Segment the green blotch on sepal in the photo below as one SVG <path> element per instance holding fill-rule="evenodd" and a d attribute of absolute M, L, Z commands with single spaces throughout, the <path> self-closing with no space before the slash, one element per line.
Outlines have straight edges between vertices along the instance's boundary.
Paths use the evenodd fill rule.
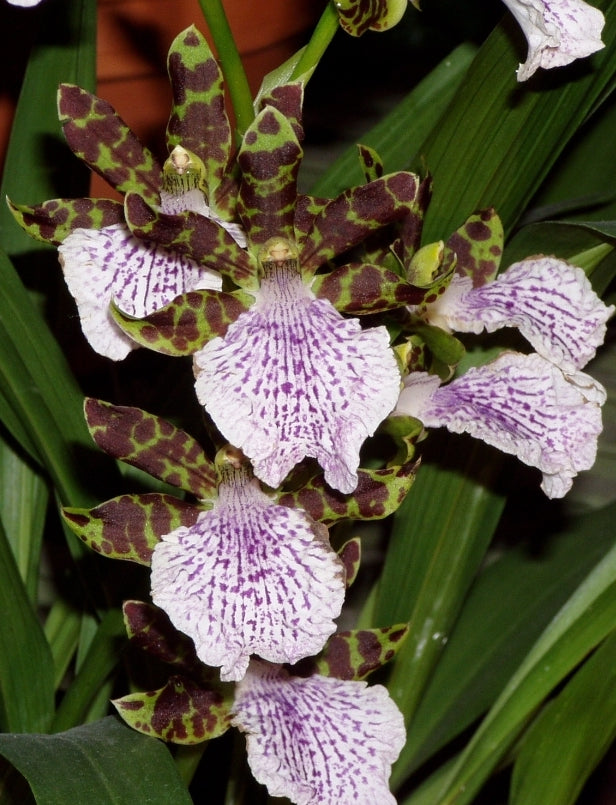
<path fill-rule="evenodd" d="M 61 84 L 58 93 L 58 110 L 64 133 L 71 150 L 120 193 L 136 192 L 153 203 L 158 203 L 162 179 L 161 168 L 150 151 L 145 148 L 109 103 L 75 85 Z"/>
<path fill-rule="evenodd" d="M 382 31 L 387 30 L 396 25 L 402 18 L 408 5 L 407 0 L 336 0 L 334 6 L 338 12 L 341 26 L 345 31 L 353 36 L 360 36 L 369 30 L 376 31 Z"/>
<path fill-rule="evenodd" d="M 84 406 L 85 417 L 91 435 L 98 447 L 115 458 L 136 467 L 166 483 L 192 493 L 198 498 L 205 499 L 216 496 L 217 480 L 213 462 L 208 458 L 199 444 L 192 436 L 165 420 L 136 407 L 118 406 L 92 398 L 86 398 Z"/>
<path fill-rule="evenodd" d="M 301 663 L 302 673 L 310 672 L 345 680 L 362 680 L 392 660 L 401 647 L 408 633 L 408 624 L 398 624 L 393 626 L 363 630 L 353 630 L 338 633 L 332 636 L 321 653 L 315 658 Z"/>
<path fill-rule="evenodd" d="M 303 153 L 291 122 L 274 106 L 267 106 L 255 119 L 245 134 L 238 155 L 238 162 L 242 173 L 237 210 L 253 251 L 258 252 L 260 247 L 271 238 L 279 237 L 295 241 L 294 222 L 297 194 L 297 178 Z"/>
<path fill-rule="evenodd" d="M 345 542 L 338 551 L 338 555 L 343 563 L 345 570 L 345 582 L 347 590 L 353 584 L 358 574 L 361 562 L 361 541 L 359 537 L 355 537 Z"/>
<path fill-rule="evenodd" d="M 182 526 L 189 527 L 194 524 L 199 514 L 204 508 L 187 503 L 169 495 L 157 493 L 122 495 L 91 509 L 65 507 L 61 512 L 64 520 L 70 529 L 91 549 L 108 558 L 130 561 L 149 566 L 154 548 L 162 536 Z"/>
<path fill-rule="evenodd" d="M 419 304 L 423 298 L 423 292 L 409 284 L 395 273 L 378 265 L 367 265 L 363 263 L 354 263 L 345 265 L 326 274 L 318 275 L 314 278 L 311 287 L 316 296 L 327 299 L 339 310 L 345 313 L 357 315 L 381 312 L 409 305 Z"/>
<path fill-rule="evenodd" d="M 194 745 L 220 736 L 230 727 L 232 702 L 231 695 L 225 697 L 219 690 L 203 688 L 185 676 L 175 675 L 170 677 L 165 686 L 159 689 L 142 693 L 134 693 L 112 701 L 122 719 L 134 729 L 144 734 L 159 738 L 167 742 L 184 745 Z"/>
<path fill-rule="evenodd" d="M 393 441 L 396 451 L 389 463 L 392 467 L 404 465 L 412 460 L 415 452 L 415 445 L 422 435 L 424 430 L 422 422 L 414 417 L 403 415 L 389 415 L 379 426 L 376 434 L 388 436 Z"/>
<path fill-rule="evenodd" d="M 32 206 L 15 204 L 7 198 L 8 206 L 18 224 L 34 239 L 57 246 L 77 228 L 100 230 L 105 227 L 124 222 L 123 204 L 112 200 L 84 198 L 72 199 L 58 198 Z"/>
<path fill-rule="evenodd" d="M 381 178 L 384 174 L 384 167 L 382 159 L 376 150 L 366 145 L 357 144 L 359 159 L 364 176 L 367 182 Z"/>
<path fill-rule="evenodd" d="M 193 25 L 176 36 L 171 45 L 168 56 L 168 69 L 173 96 L 173 104 L 167 128 L 168 145 L 171 150 L 178 145 L 193 152 L 203 163 L 205 190 L 211 209 L 224 214 L 225 219 L 231 219 L 235 205 L 235 193 L 218 193 L 229 169 L 232 150 L 232 132 L 225 106 L 223 79 L 221 71 L 205 38 Z"/>
<path fill-rule="evenodd" d="M 493 208 L 489 208 L 475 213 L 469 217 L 463 225 L 451 235 L 446 244 L 457 256 L 456 273 L 465 274 L 472 278 L 474 287 L 479 287 L 494 279 L 498 270 L 504 247 L 504 232 L 501 220 Z"/>
<path fill-rule="evenodd" d="M 211 290 L 189 292 L 178 297 L 168 305 L 142 319 L 135 319 L 127 316 L 114 305 L 110 305 L 110 313 L 115 322 L 138 344 L 154 351 L 173 356 L 185 356 L 193 354 L 216 336 L 224 336 L 230 324 L 249 308 L 254 298 L 242 292 L 225 293 Z"/>
<path fill-rule="evenodd" d="M 306 479 L 301 469 L 291 474 L 288 483 L 289 488 L 279 493 L 278 503 L 303 509 L 309 513 L 312 518 L 329 526 L 335 522 L 346 519 L 363 520 L 377 520 L 385 517 L 397 510 L 413 484 L 417 467 L 416 463 L 409 462 L 402 465 L 373 470 L 359 468 L 358 473 L 358 484 L 356 490 L 350 495 L 344 495 L 325 484 L 322 472 Z"/>

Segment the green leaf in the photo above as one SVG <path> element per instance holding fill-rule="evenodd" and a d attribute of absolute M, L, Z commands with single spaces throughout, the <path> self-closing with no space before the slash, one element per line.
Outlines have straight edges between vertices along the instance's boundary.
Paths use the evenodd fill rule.
<path fill-rule="evenodd" d="M 160 480 L 189 492 L 202 499 L 216 494 L 217 478 L 213 462 L 208 459 L 198 442 L 187 433 L 165 420 L 135 407 L 118 406 L 88 397 L 84 406 L 86 420 L 93 439 L 100 448 L 113 457 L 140 469 Z"/>
<path fill-rule="evenodd" d="M 53 664 L 49 647 L 37 617 L 36 610 L 29 598 L 4 531 L 0 522 L 0 610 L 2 614 L 0 621 L 0 713 L 2 717 L 1 727 L 4 731 L 21 732 L 48 731 L 54 709 Z"/>
<path fill-rule="evenodd" d="M 614 75 L 616 36 L 616 6 L 606 0 L 599 0 L 596 5 L 604 10 L 606 18 L 604 33 L 605 49 L 594 55 L 591 60 L 564 70 L 544 71 L 522 86 L 516 83 L 515 68 L 526 45 L 513 19 L 508 17 L 483 44 L 449 107 L 417 153 L 412 165 L 424 165 L 434 178 L 434 194 L 426 217 L 424 233 L 427 242 L 439 239 L 459 225 L 460 219 L 479 209 L 490 206 L 496 208 L 503 222 L 505 232 L 509 232 L 565 146 L 612 81 Z"/>
<path fill-rule="evenodd" d="M 60 142 L 56 103 L 57 86 L 62 81 L 71 81 L 87 88 L 94 89 L 96 78 L 96 55 L 95 51 L 97 3 L 93 0 L 71 0 L 59 8 L 52 4 L 44 4 L 39 11 L 40 29 L 28 63 L 13 124 L 6 160 L 0 198 L 21 198 L 25 188 L 37 200 L 63 195 L 83 195 L 87 192 L 89 173 Z M 32 240 L 17 227 L 5 203 L 0 203 L 0 242 L 4 250 L 13 257 L 32 251 Z"/>
<path fill-rule="evenodd" d="M 180 779 L 170 754 L 162 743 L 145 737 L 121 724 L 116 718 L 110 717 L 93 724 L 82 726 L 54 735 L 0 735 L 0 751 L 26 778 L 39 805 L 63 805 L 90 802 L 95 791 L 97 805 L 158 805 L 162 802 L 172 802 L 176 805 L 191 805 L 192 800 Z"/>
<path fill-rule="evenodd" d="M 616 737 L 616 633 L 612 633 L 575 675 L 557 697 L 548 703 L 525 736 L 513 773 L 510 800 L 511 805 L 574 805 L 585 782 Z M 545 774 L 548 769 L 559 769 L 557 774 Z"/>
<path fill-rule="evenodd" d="M 337 521 L 346 519 L 375 520 L 384 518 L 397 509 L 414 482 L 416 466 L 412 461 L 402 465 L 375 470 L 359 469 L 357 489 L 350 495 L 343 495 L 327 485 L 321 473 L 307 479 L 302 477 L 300 472 L 292 476 L 289 483 L 297 488 L 282 492 L 278 500 L 280 504 L 304 509 L 316 520 L 330 525 Z"/>
<path fill-rule="evenodd" d="M 443 787 L 438 800 L 439 805 L 465 805 L 470 802 L 499 762 L 521 733 L 533 713 L 555 687 L 612 631 L 616 616 L 616 545 L 591 572 L 556 615 L 515 672 L 474 735 L 451 772 Z"/>
<path fill-rule="evenodd" d="M 174 356 L 182 356 L 191 355 L 216 336 L 224 336 L 229 325 L 251 306 L 243 292 L 227 293 L 210 290 L 188 292 L 178 297 L 174 301 L 152 314 L 142 319 L 135 319 L 125 316 L 119 309 L 112 305 L 110 309 L 114 320 L 131 338 L 141 345 L 155 351 Z"/>
<path fill-rule="evenodd" d="M 311 286 L 312 291 L 319 297 L 328 299 L 337 309 L 345 313 L 357 315 L 380 312 L 408 305 L 416 305 L 421 303 L 425 295 L 423 291 L 410 285 L 395 273 L 380 266 L 363 263 L 355 263 L 345 265 L 326 274 L 317 275 Z"/>
<path fill-rule="evenodd" d="M 188 678 L 177 675 L 171 677 L 163 688 L 154 691 L 130 694 L 112 702 L 124 721 L 137 731 L 175 744 L 186 745 L 194 745 L 220 736 L 229 728 L 231 719 L 232 695 L 225 696 L 218 690 L 208 690 L 198 685 Z"/>
<path fill-rule="evenodd" d="M 126 560 L 145 565 L 150 565 L 152 551 L 162 536 L 181 526 L 192 526 L 202 509 L 169 495 L 157 493 L 147 493 L 139 495 L 122 495 L 89 510 L 65 507 L 62 512 L 64 519 L 71 530 L 91 549 L 109 558 Z"/>
<path fill-rule="evenodd" d="M 399 762 L 409 774 L 475 721 L 490 707 L 544 628 L 591 569 L 614 544 L 612 525 L 616 506 L 576 518 L 564 531 L 558 529 L 539 554 L 530 551 L 527 546 L 508 551 L 488 564 L 471 588 L 460 615 L 418 708 Z"/>

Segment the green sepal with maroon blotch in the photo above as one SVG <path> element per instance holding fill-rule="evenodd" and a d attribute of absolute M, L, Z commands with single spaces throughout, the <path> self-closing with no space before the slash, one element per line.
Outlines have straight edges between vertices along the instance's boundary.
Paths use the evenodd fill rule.
<path fill-rule="evenodd" d="M 158 203 L 160 190 L 162 186 L 162 170 L 150 151 L 142 144 L 109 103 L 74 85 L 61 84 L 58 94 L 58 111 L 66 139 L 72 151 L 120 193 L 136 192 L 153 203 Z"/>
<path fill-rule="evenodd" d="M 501 220 L 493 208 L 489 208 L 477 212 L 470 216 L 464 224 L 450 236 L 446 244 L 457 256 L 456 273 L 469 275 L 472 279 L 474 287 L 479 287 L 493 280 L 498 272 L 504 246 L 504 232 Z"/>
<path fill-rule="evenodd" d="M 400 272 L 410 283 L 415 284 L 413 277 L 409 275 L 408 268 L 413 257 L 420 247 L 422 238 L 423 222 L 429 206 L 432 194 L 432 180 L 430 174 L 420 182 L 414 202 L 409 205 L 406 216 L 395 225 L 395 235 L 390 249 L 397 258 L 401 268 Z"/>
<path fill-rule="evenodd" d="M 131 694 L 111 701 L 121 718 L 130 726 L 137 731 L 170 743 L 185 745 L 194 745 L 221 736 L 230 727 L 233 700 L 231 692 L 224 695 L 220 690 L 204 688 L 186 677 L 178 675 L 171 676 L 165 686 L 157 690 Z"/>
<path fill-rule="evenodd" d="M 76 228 L 98 229 L 124 222 L 124 212 L 122 204 L 113 200 L 86 198 L 70 199 L 61 198 L 51 200 L 32 206 L 15 204 L 7 199 L 9 208 L 18 224 L 34 239 L 58 246 Z"/>
<path fill-rule="evenodd" d="M 163 536 L 182 526 L 190 527 L 194 524 L 198 516 L 206 507 L 187 503 L 170 495 L 158 493 L 120 495 L 91 509 L 84 509 L 68 507 L 62 509 L 62 516 L 71 530 L 93 550 L 109 558 L 126 560 L 149 566 L 153 549 Z"/>
<path fill-rule="evenodd" d="M 361 562 L 361 541 L 359 537 L 355 537 L 344 543 L 337 553 L 343 563 L 345 571 L 345 584 L 347 589 L 353 584 L 358 574 Z"/>
<path fill-rule="evenodd" d="M 214 269 L 231 280 L 235 285 L 249 289 L 258 287 L 257 264 L 244 249 L 243 250 L 223 226 L 204 216 L 194 212 L 186 212 L 172 215 L 163 213 L 151 207 L 138 195 L 128 194 L 125 200 L 125 216 L 128 227 L 134 235 L 177 253 L 185 255 L 206 268 Z"/>
<path fill-rule="evenodd" d="M 223 199 L 217 191 L 228 172 L 232 153 L 232 134 L 229 119 L 226 111 L 222 73 L 205 38 L 194 26 L 190 26 L 176 37 L 171 45 L 168 56 L 168 70 L 172 89 L 173 101 L 171 113 L 167 128 L 167 139 L 170 152 L 177 144 L 194 153 L 203 161 L 205 168 L 204 179 L 209 207 L 227 219 L 232 220 L 235 206 L 235 195 L 226 193 Z"/>
<path fill-rule="evenodd" d="M 140 469 L 166 483 L 192 493 L 199 499 L 216 497 L 217 479 L 214 463 L 208 458 L 200 445 L 192 436 L 165 420 L 136 407 L 118 406 L 92 398 L 86 398 L 84 406 L 85 417 L 91 435 L 98 447 L 111 456 Z"/>
<path fill-rule="evenodd" d="M 197 657 L 193 641 L 173 626 L 166 612 L 153 604 L 135 600 L 130 600 L 123 603 L 123 613 L 127 634 L 131 643 L 142 651 L 173 668 L 174 672 L 186 675 L 198 683 L 210 687 L 226 687 L 220 681 L 219 671 L 203 664 Z"/>
<path fill-rule="evenodd" d="M 427 323 L 418 318 L 410 325 L 411 331 L 421 339 L 429 351 L 432 359 L 426 369 L 432 369 L 434 361 L 438 361 L 444 367 L 450 367 L 447 378 L 440 372 L 441 379 L 447 379 L 464 355 L 466 351 L 463 343 L 452 334 L 447 332 L 441 328 Z"/>
<path fill-rule="evenodd" d="M 303 153 L 291 122 L 273 106 L 267 106 L 257 116 L 245 133 L 238 155 L 238 161 L 242 175 L 238 200 L 237 212 L 254 253 L 258 253 L 259 247 L 272 237 L 280 237 L 295 242 L 294 220 L 297 195 L 297 177 Z"/>
<path fill-rule="evenodd" d="M 228 327 L 243 312 L 249 308 L 254 299 L 243 292 L 224 293 L 211 290 L 202 290 L 181 295 L 168 305 L 142 319 L 133 319 L 122 313 L 113 303 L 110 307 L 110 314 L 121 329 L 125 332 L 138 344 L 154 351 L 177 357 L 191 355 L 216 336 L 224 336 Z"/>
<path fill-rule="evenodd" d="M 301 672 L 303 676 L 309 672 L 345 680 L 362 680 L 392 660 L 401 647 L 408 633 L 408 624 L 398 624 L 393 626 L 362 630 L 353 630 L 341 632 L 333 635 L 319 655 L 301 663 Z"/>
<path fill-rule="evenodd" d="M 402 18 L 408 4 L 406 0 L 336 0 L 335 7 L 338 13 L 341 27 L 352 36 L 360 36 L 369 30 L 376 31 L 384 31 L 396 25 Z"/>
<path fill-rule="evenodd" d="M 279 495 L 278 502 L 291 507 L 302 508 L 309 513 L 312 518 L 329 526 L 336 521 L 347 519 L 362 520 L 373 520 L 382 519 L 397 510 L 411 487 L 415 477 L 417 463 L 409 462 L 401 466 L 396 466 L 373 470 L 358 469 L 358 484 L 356 490 L 350 495 L 345 495 L 333 489 L 326 484 L 321 473 L 301 482 L 296 489 L 286 490 Z M 293 483 L 293 472 L 289 484 Z"/>
<path fill-rule="evenodd" d="M 325 274 L 320 274 L 315 277 L 311 287 L 316 296 L 327 299 L 341 312 L 357 315 L 381 312 L 408 305 L 415 305 L 421 303 L 425 292 L 414 287 L 393 272 L 378 265 L 368 265 L 364 263 L 350 263 Z"/>
<path fill-rule="evenodd" d="M 369 182 L 383 177 L 384 173 L 384 166 L 381 157 L 374 148 L 361 144 L 357 144 L 358 154 L 360 163 L 366 182 Z"/>
<path fill-rule="evenodd" d="M 301 142 L 304 138 L 304 131 L 302 123 L 302 112 L 304 89 L 302 81 L 297 81 L 276 86 L 260 96 L 258 100 L 257 113 L 263 110 L 268 106 L 274 107 L 284 116 L 291 125 L 298 141 Z"/>
<path fill-rule="evenodd" d="M 424 431 L 422 422 L 414 417 L 403 415 L 389 415 L 379 426 L 377 430 L 377 436 L 387 436 L 394 444 L 395 452 L 388 463 L 392 467 L 404 466 L 413 459 L 415 451 L 415 445 L 422 435 Z"/>
<path fill-rule="evenodd" d="M 416 174 L 400 171 L 346 191 L 317 210 L 310 224 L 304 210 L 299 222 L 305 231 L 300 241 L 300 262 L 305 281 L 309 281 L 319 267 L 357 245 L 377 231 L 407 217 L 414 210 L 420 185 Z"/>

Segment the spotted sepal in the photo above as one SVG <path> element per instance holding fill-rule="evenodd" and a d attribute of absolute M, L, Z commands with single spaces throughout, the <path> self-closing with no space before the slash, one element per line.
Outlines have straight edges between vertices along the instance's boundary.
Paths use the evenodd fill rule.
<path fill-rule="evenodd" d="M 151 152 L 143 146 L 109 103 L 74 85 L 62 84 L 59 89 L 58 98 L 59 117 L 68 143 L 73 152 L 121 193 L 136 192 L 153 203 L 157 203 L 162 183 L 162 171 Z"/>
<path fill-rule="evenodd" d="M 298 141 L 301 142 L 304 137 L 304 131 L 302 123 L 303 87 L 303 83 L 300 81 L 273 87 L 270 91 L 265 93 L 259 98 L 258 111 L 262 110 L 269 106 L 276 108 L 290 123 Z"/>
<path fill-rule="evenodd" d="M 135 600 L 124 601 L 123 608 L 124 621 L 129 639 L 132 644 L 152 657 L 171 666 L 175 672 L 190 676 L 196 681 L 206 683 L 215 682 L 219 683 L 219 674 L 216 670 L 204 665 L 198 660 L 193 641 L 174 627 L 165 611 L 151 603 Z"/>
<path fill-rule="evenodd" d="M 174 356 L 182 356 L 191 355 L 216 336 L 224 336 L 228 327 L 239 315 L 250 307 L 251 298 L 242 292 L 226 293 L 209 290 L 203 290 L 181 295 L 170 304 L 143 319 L 133 319 L 126 316 L 113 304 L 109 309 L 114 320 L 135 342 L 151 350 Z"/>
<path fill-rule="evenodd" d="M 414 202 L 408 206 L 407 213 L 400 222 L 396 224 L 396 233 L 390 249 L 396 256 L 402 268 L 401 273 L 410 282 L 415 284 L 413 277 L 409 275 L 408 268 L 414 255 L 420 247 L 422 237 L 423 221 L 429 206 L 432 194 L 432 179 L 429 175 L 420 182 Z"/>
<path fill-rule="evenodd" d="M 356 578 L 359 571 L 361 560 L 361 542 L 359 537 L 355 537 L 346 542 L 338 551 L 338 555 L 343 563 L 345 571 L 345 582 L 347 590 L 352 585 Z"/>
<path fill-rule="evenodd" d="M 410 462 L 403 465 L 374 470 L 359 469 L 358 474 L 359 481 L 356 490 L 350 495 L 345 495 L 334 490 L 326 484 L 321 473 L 304 482 L 296 490 L 282 492 L 278 501 L 284 505 L 303 508 L 314 519 L 329 525 L 337 521 L 346 519 L 365 520 L 374 520 L 381 519 L 396 511 L 411 487 L 416 474 L 416 463 Z M 290 483 L 293 483 L 293 473 L 290 477 Z"/>
<path fill-rule="evenodd" d="M 358 153 L 361 167 L 367 182 L 381 178 L 384 174 L 384 165 L 378 153 L 372 148 L 366 145 L 358 144 Z"/>
<path fill-rule="evenodd" d="M 147 240 L 167 249 L 185 255 L 205 267 L 216 270 L 233 281 L 236 285 L 248 288 L 257 286 L 257 265 L 239 245 L 224 227 L 203 215 L 192 212 L 188 212 L 174 215 L 162 213 L 152 208 L 137 194 L 128 194 L 125 200 L 125 214 L 127 225 L 135 236 Z"/>
<path fill-rule="evenodd" d="M 112 200 L 84 198 L 72 199 L 59 198 L 47 201 L 35 206 L 18 205 L 8 200 L 8 206 L 19 225 L 32 237 L 37 240 L 58 245 L 76 228 L 93 229 L 101 229 L 124 221 L 123 204 Z"/>
<path fill-rule="evenodd" d="M 373 233 L 390 224 L 404 219 L 415 209 L 419 183 L 415 174 L 403 171 L 388 175 L 344 192 L 336 198 L 319 207 L 313 201 L 314 211 L 312 223 L 301 243 L 300 258 L 305 281 L 322 265 L 360 243 Z M 307 221 L 302 220 L 302 229 L 306 228 Z"/>
<path fill-rule="evenodd" d="M 86 398 L 84 408 L 86 420 L 91 435 L 98 447 L 113 457 L 138 468 L 169 484 L 190 492 L 200 499 L 210 498 L 216 494 L 217 480 L 214 463 L 210 461 L 197 441 L 187 433 L 165 420 L 136 407 L 118 406 L 92 398 Z"/>
<path fill-rule="evenodd" d="M 238 203 L 238 214 L 252 246 L 261 246 L 272 237 L 282 237 L 293 242 L 296 236 L 293 227 L 297 194 L 297 177 L 303 153 L 291 122 L 273 106 L 267 106 L 255 119 L 245 134 L 238 156 L 238 161 L 242 174 Z"/>
<path fill-rule="evenodd" d="M 231 126 L 226 112 L 222 74 L 205 38 L 194 26 L 190 26 L 176 37 L 170 48 L 168 58 L 168 69 L 172 88 L 173 104 L 167 130 L 167 137 L 170 150 L 178 144 L 196 154 L 204 163 L 207 195 L 210 206 L 217 210 L 217 197 L 216 190 L 223 180 L 231 158 L 232 142 Z"/>
<path fill-rule="evenodd" d="M 341 27 L 348 33 L 354 36 L 360 36 L 369 30 L 376 31 L 386 30 L 396 25 L 401 19 L 408 5 L 407 0 L 336 0 L 335 7 L 339 15 Z"/>
<path fill-rule="evenodd" d="M 93 550 L 109 558 L 126 560 L 149 566 L 154 547 L 160 540 L 161 536 L 183 526 L 189 527 L 193 525 L 203 508 L 180 500 L 170 495 L 155 493 L 137 495 L 121 495 L 92 509 L 64 508 L 62 514 L 65 521 L 72 531 Z"/>
<path fill-rule="evenodd" d="M 421 302 L 425 292 L 412 286 L 393 272 L 378 265 L 367 265 L 363 263 L 349 263 L 329 273 L 315 276 L 311 287 L 316 296 L 328 299 L 341 312 L 357 315 L 381 312 L 408 305 L 415 305 Z"/>
<path fill-rule="evenodd" d="M 229 728 L 231 719 L 232 699 L 231 693 L 225 696 L 220 690 L 205 688 L 197 684 L 187 677 L 174 674 L 161 689 L 144 692 L 133 693 L 112 701 L 121 718 L 136 731 L 171 743 L 183 745 L 194 745 L 220 736 Z"/>
<path fill-rule="evenodd" d="M 398 624 L 393 626 L 364 630 L 354 630 L 341 632 L 332 636 L 323 650 L 317 657 L 301 663 L 301 672 L 304 676 L 309 672 L 345 680 L 362 680 L 392 660 L 402 645 L 408 633 L 408 624 Z"/>
<path fill-rule="evenodd" d="M 478 287 L 492 281 L 495 277 L 499 267 L 504 245 L 504 233 L 501 221 L 493 207 L 475 213 L 469 217 L 463 225 L 451 235 L 446 244 L 457 256 L 456 273 L 469 275 L 472 279 L 474 287 Z"/>

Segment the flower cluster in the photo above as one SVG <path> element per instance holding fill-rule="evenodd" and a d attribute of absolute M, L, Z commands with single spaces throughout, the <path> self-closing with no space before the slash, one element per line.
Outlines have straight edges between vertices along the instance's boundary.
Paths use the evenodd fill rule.
<path fill-rule="evenodd" d="M 235 153 L 219 69 L 203 37 L 192 27 L 175 39 L 168 58 L 174 103 L 167 131 L 170 157 L 161 166 L 107 103 L 73 85 L 60 88 L 59 113 L 70 148 L 125 196 L 123 202 L 95 199 L 57 199 L 32 207 L 12 204 L 17 221 L 33 236 L 54 243 L 87 340 L 100 354 L 117 361 L 139 346 L 193 359 L 196 396 L 225 445 L 212 462 L 191 435 L 144 411 L 87 399 L 84 412 L 93 438 L 103 450 L 188 493 L 190 499 L 159 493 L 121 496 L 90 510 L 65 508 L 66 523 L 100 554 L 150 565 L 152 606 L 131 601 L 124 608 L 129 637 L 177 671 L 162 689 L 119 699 L 118 710 L 138 730 L 170 741 L 193 743 L 215 737 L 232 725 L 246 733 L 250 768 L 274 796 L 286 796 L 296 803 L 389 802 L 388 773 L 404 742 L 404 720 L 382 686 L 366 687 L 364 677 L 391 658 L 404 633 L 403 627 L 339 635 L 334 624 L 357 568 L 356 543 L 333 550 L 328 527 L 338 520 L 383 518 L 399 506 L 414 480 L 413 443 L 423 426 L 469 432 L 541 469 L 547 494 L 564 495 L 574 475 L 593 462 L 605 391 L 582 370 L 603 339 L 609 314 L 581 270 L 553 258 L 539 257 L 521 261 L 496 278 L 503 233 L 493 212 L 476 215 L 446 243 L 420 248 L 421 222 L 430 197 L 429 182 L 405 171 L 385 175 L 376 153 L 360 149 L 366 182 L 328 200 L 298 193 L 297 182 L 302 156 L 302 83 L 281 84 L 260 97 L 255 117 Z M 476 333 L 515 326 L 537 353 L 507 353 L 448 382 L 463 354 L 451 331 Z M 399 439 L 407 450 L 372 470 L 360 467 L 360 450 L 385 420 L 406 415 Z M 333 659 L 341 640 L 349 661 L 343 669 Z M 387 326 L 395 318 L 394 347 Z"/>

